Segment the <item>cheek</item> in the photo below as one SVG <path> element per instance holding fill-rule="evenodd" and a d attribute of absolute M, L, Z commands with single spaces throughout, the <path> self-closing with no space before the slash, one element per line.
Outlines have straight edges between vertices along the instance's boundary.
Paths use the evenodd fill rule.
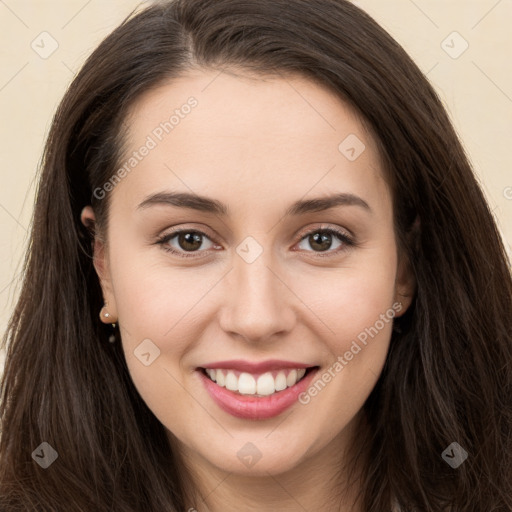
<path fill-rule="evenodd" d="M 352 341 L 358 339 L 364 342 L 365 334 L 375 325 L 385 338 L 390 335 L 394 313 L 393 306 L 395 295 L 396 262 L 392 252 L 380 256 L 376 255 L 369 258 L 362 258 L 352 265 L 337 269 L 329 269 L 323 273 L 316 272 L 304 273 L 294 288 L 297 295 L 301 297 L 313 313 L 308 316 L 311 320 L 310 327 L 318 333 L 319 327 L 325 334 L 325 340 L 333 354 L 341 354 L 350 349 Z"/>
<path fill-rule="evenodd" d="M 172 351 L 178 353 L 188 345 L 183 333 L 193 329 L 193 320 L 196 306 L 214 285 L 218 277 L 211 272 L 165 266 L 160 262 L 156 265 L 152 257 L 144 257 L 143 253 L 117 256 L 112 274 L 115 287 L 115 296 L 118 315 L 127 334 L 127 341 L 134 343 L 146 337 L 150 338 L 164 351 Z"/>
<path fill-rule="evenodd" d="M 375 386 L 385 363 L 391 337 L 394 314 L 393 303 L 393 281 L 388 279 L 379 280 L 374 278 L 364 282 L 358 279 L 340 281 L 346 286 L 342 289 L 336 286 L 329 287 L 326 295 L 317 298 L 317 314 L 328 327 L 330 332 L 322 338 L 330 354 L 309 387 L 298 399 L 308 412 L 303 419 L 315 417 L 315 424 L 322 425 L 323 436 L 317 443 L 322 446 L 326 439 L 333 439 L 357 415 Z"/>
<path fill-rule="evenodd" d="M 376 252 L 360 259 L 352 265 L 334 271 L 330 269 L 323 281 L 315 275 L 301 279 L 297 294 L 308 297 L 308 306 L 316 313 L 309 326 L 318 332 L 320 324 L 324 333 L 322 340 L 329 352 L 324 365 L 302 398 L 302 402 L 333 435 L 360 410 L 377 381 L 387 356 L 395 312 L 393 307 L 395 292 L 396 260 L 391 244 L 389 250 Z"/>
<path fill-rule="evenodd" d="M 148 259 L 145 259 L 140 255 L 112 251 L 112 279 L 114 284 L 116 305 L 122 337 L 122 344 L 129 372 L 138 391 L 148 406 L 162 421 L 166 418 L 166 424 L 173 415 L 173 410 L 186 410 L 187 405 L 181 384 L 187 377 L 186 373 L 191 371 L 182 366 L 183 357 L 199 338 L 197 334 L 198 327 L 194 315 L 202 308 L 196 308 L 200 300 L 214 284 L 213 275 L 202 280 L 194 276 L 191 283 L 192 273 L 180 270 L 158 267 Z"/>

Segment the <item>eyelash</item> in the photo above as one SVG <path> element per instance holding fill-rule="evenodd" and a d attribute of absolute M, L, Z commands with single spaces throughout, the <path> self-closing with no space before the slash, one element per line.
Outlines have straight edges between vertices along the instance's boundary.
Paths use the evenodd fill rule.
<path fill-rule="evenodd" d="M 357 245 L 356 242 L 345 233 L 333 228 L 319 228 L 306 232 L 300 239 L 298 244 L 310 236 L 310 235 L 320 233 L 334 235 L 344 244 L 336 250 L 323 252 L 307 251 L 305 252 L 312 252 L 316 254 L 315 257 L 323 258 L 335 256 L 348 249 Z M 199 258 L 195 254 L 202 251 L 192 251 L 188 253 L 175 250 L 166 245 L 171 240 L 182 233 L 194 233 L 210 239 L 210 237 L 205 233 L 199 230 L 193 229 L 180 229 L 164 235 L 157 239 L 156 244 L 161 245 L 163 250 L 183 258 Z"/>

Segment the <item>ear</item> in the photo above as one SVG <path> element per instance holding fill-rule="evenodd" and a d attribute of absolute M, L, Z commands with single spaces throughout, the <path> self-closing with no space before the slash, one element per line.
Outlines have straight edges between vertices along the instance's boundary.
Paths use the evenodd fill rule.
<path fill-rule="evenodd" d="M 409 261 L 405 256 L 401 256 L 398 263 L 397 270 L 397 274 L 395 282 L 395 302 L 401 303 L 403 307 L 399 310 L 401 311 L 394 316 L 398 317 L 402 316 L 409 308 L 413 300 L 416 290 L 416 280 Z"/>
<path fill-rule="evenodd" d="M 108 324 L 117 322 L 118 317 L 115 297 L 113 291 L 112 283 L 109 266 L 108 253 L 105 242 L 98 234 L 96 228 L 96 220 L 94 212 L 91 206 L 86 206 L 81 213 L 81 222 L 89 231 L 94 238 L 92 243 L 93 247 L 93 264 L 99 279 L 103 294 L 105 306 L 99 313 L 101 321 Z M 108 312 L 109 316 L 105 318 L 104 313 Z"/>
<path fill-rule="evenodd" d="M 400 251 L 398 256 L 397 271 L 395 283 L 395 302 L 399 302 L 403 305 L 396 317 L 400 317 L 407 311 L 411 304 L 416 293 L 417 284 L 410 260 L 404 251 Z M 408 242 L 413 245 L 415 244 L 416 240 L 415 240 L 419 233 L 420 225 L 419 217 L 417 217 L 408 235 Z"/>

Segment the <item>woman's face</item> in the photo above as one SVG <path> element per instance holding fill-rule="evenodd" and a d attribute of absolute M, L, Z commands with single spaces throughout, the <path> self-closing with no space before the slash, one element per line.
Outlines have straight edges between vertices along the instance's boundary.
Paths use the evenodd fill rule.
<path fill-rule="evenodd" d="M 94 193 L 100 196 L 112 187 L 107 247 L 96 242 L 96 266 L 112 318 L 118 319 L 125 356 L 134 384 L 152 412 L 177 439 L 182 450 L 192 458 L 230 472 L 258 474 L 277 473 L 291 469 L 317 455 L 350 444 L 357 433 L 356 420 L 383 367 L 390 340 L 393 316 L 401 316 L 408 306 L 412 283 L 397 255 L 390 190 L 386 184 L 374 141 L 351 109 L 330 92 L 302 78 L 261 79 L 209 71 L 196 71 L 144 95 L 126 120 L 129 130 L 129 150 L 114 181 Z"/>

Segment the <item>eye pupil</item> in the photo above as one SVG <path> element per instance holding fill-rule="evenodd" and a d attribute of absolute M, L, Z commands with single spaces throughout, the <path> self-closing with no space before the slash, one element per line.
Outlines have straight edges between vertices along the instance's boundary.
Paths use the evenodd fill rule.
<path fill-rule="evenodd" d="M 202 241 L 200 233 L 192 232 L 185 232 L 178 235 L 179 246 L 185 250 L 189 250 L 193 251 L 198 250 L 201 246 Z M 192 245 L 192 247 L 189 246 Z"/>
<path fill-rule="evenodd" d="M 311 247 L 315 247 L 316 244 L 320 245 L 319 249 L 320 251 L 324 251 L 329 250 L 332 244 L 332 238 L 331 240 L 332 235 L 327 233 L 314 233 L 316 234 L 310 236 L 310 240 L 312 240 Z M 327 243 L 327 246 L 324 245 Z"/>

